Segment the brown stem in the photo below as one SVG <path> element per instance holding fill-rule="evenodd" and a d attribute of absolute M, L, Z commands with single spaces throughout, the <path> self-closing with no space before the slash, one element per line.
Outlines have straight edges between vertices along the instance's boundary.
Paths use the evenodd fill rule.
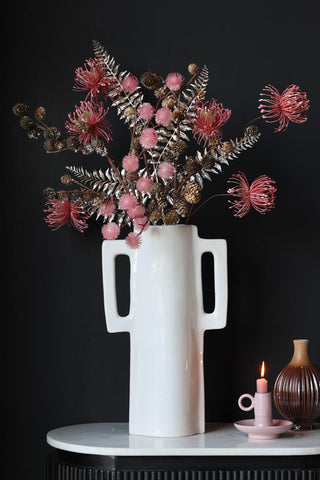
<path fill-rule="evenodd" d="M 232 195 L 227 193 L 225 194 L 215 194 L 211 196 L 208 198 L 197 207 L 189 216 L 193 215 L 203 206 L 212 199 L 218 197 L 228 196 L 232 196 Z"/>

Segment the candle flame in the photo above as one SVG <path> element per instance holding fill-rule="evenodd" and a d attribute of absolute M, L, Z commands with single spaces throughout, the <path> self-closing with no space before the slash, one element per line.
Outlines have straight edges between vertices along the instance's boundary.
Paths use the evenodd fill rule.
<path fill-rule="evenodd" d="M 261 377 L 264 377 L 265 375 L 265 364 L 263 360 L 261 367 Z"/>

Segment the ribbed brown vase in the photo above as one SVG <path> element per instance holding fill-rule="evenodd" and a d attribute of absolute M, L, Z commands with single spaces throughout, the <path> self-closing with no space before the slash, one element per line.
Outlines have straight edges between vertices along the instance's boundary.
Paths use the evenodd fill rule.
<path fill-rule="evenodd" d="M 294 423 L 293 430 L 307 430 L 313 428 L 313 422 L 320 414 L 320 370 L 310 362 L 308 351 L 309 340 L 303 339 L 293 340 L 294 346 L 294 353 L 290 362 L 279 374 L 275 382 L 273 391 L 274 403 L 279 413 L 285 418 Z"/>

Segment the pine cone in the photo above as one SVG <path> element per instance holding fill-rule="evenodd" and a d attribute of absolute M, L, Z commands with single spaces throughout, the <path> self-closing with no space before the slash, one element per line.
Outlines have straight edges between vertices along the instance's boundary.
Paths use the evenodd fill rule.
<path fill-rule="evenodd" d="M 177 109 L 173 111 L 172 116 L 173 121 L 179 121 L 181 122 L 185 117 L 185 113 L 181 110 Z"/>
<path fill-rule="evenodd" d="M 154 209 L 149 215 L 149 219 L 151 223 L 156 222 L 160 220 L 162 216 L 161 211 L 158 209 Z"/>
<path fill-rule="evenodd" d="M 187 201 L 182 198 L 180 198 L 176 203 L 176 209 L 179 214 L 183 217 L 186 217 L 189 212 L 190 206 L 190 205 Z"/>
<path fill-rule="evenodd" d="M 200 164 L 196 161 L 196 159 L 192 157 L 188 157 L 186 161 L 186 171 L 191 175 L 193 175 L 198 172 L 201 168 Z"/>
<path fill-rule="evenodd" d="M 49 201 L 53 200 L 56 196 L 56 194 L 55 190 L 51 187 L 46 187 L 43 191 L 43 195 L 46 200 Z"/>
<path fill-rule="evenodd" d="M 80 143 L 78 137 L 74 136 L 69 136 L 66 141 L 66 145 L 69 150 L 75 151 L 79 149 L 80 145 Z"/>
<path fill-rule="evenodd" d="M 162 100 L 162 107 L 165 108 L 170 108 L 170 109 L 174 107 L 176 103 L 176 98 L 174 96 L 170 95 Z"/>
<path fill-rule="evenodd" d="M 39 120 L 43 120 L 45 118 L 46 114 L 46 109 L 43 107 L 41 106 L 37 108 L 35 112 L 35 117 Z"/>
<path fill-rule="evenodd" d="M 22 116 L 26 112 L 29 107 L 26 105 L 22 103 L 18 103 L 13 106 L 12 110 L 14 114 L 14 115 L 18 116 Z"/>
<path fill-rule="evenodd" d="M 148 193 L 149 191 L 150 195 L 154 195 L 159 194 L 163 192 L 163 188 L 162 184 L 158 183 L 153 183 L 149 188 Z"/>
<path fill-rule="evenodd" d="M 62 184 L 66 185 L 70 185 L 72 182 L 72 177 L 68 174 L 64 174 L 66 175 L 61 176 L 60 180 Z"/>
<path fill-rule="evenodd" d="M 58 139 L 57 141 L 56 139 L 55 145 L 57 150 L 60 150 L 66 147 L 66 141 L 62 139 Z"/>
<path fill-rule="evenodd" d="M 163 218 L 163 221 L 165 225 L 171 225 L 175 224 L 179 222 L 179 215 L 177 211 L 175 210 L 170 210 L 166 212 Z"/>
<path fill-rule="evenodd" d="M 46 139 L 43 145 L 44 149 L 48 152 L 55 150 L 55 141 L 53 139 L 47 138 L 49 139 Z"/>
<path fill-rule="evenodd" d="M 216 149 L 219 145 L 220 143 L 218 139 L 216 138 L 211 138 L 208 143 L 208 147 L 212 150 Z"/>
<path fill-rule="evenodd" d="M 202 162 L 202 168 L 205 170 L 211 170 L 213 168 L 214 164 L 214 159 L 211 155 L 207 154 L 203 157 Z"/>
<path fill-rule="evenodd" d="M 151 71 L 146 71 L 148 72 L 145 72 L 141 75 L 140 80 L 141 84 L 146 88 L 153 90 L 159 87 L 162 81 L 160 76 L 156 73 Z"/>
<path fill-rule="evenodd" d="M 36 125 L 32 119 L 28 116 L 22 116 L 22 118 L 20 120 L 20 125 L 23 130 L 30 130 L 35 128 L 36 126 Z"/>
<path fill-rule="evenodd" d="M 161 210 L 163 210 L 167 208 L 168 207 L 168 203 L 165 197 L 163 196 L 161 196 L 157 201 L 158 208 Z"/>
<path fill-rule="evenodd" d="M 197 182 L 190 182 L 188 183 L 187 183 L 184 190 L 183 195 L 186 201 L 192 204 L 195 204 L 199 202 L 201 198 L 201 189 Z"/>
<path fill-rule="evenodd" d="M 50 138 L 56 140 L 60 138 L 61 137 L 61 133 L 57 127 L 53 126 L 51 127 L 49 127 L 44 131 L 43 136 L 44 134 L 44 138 Z"/>
<path fill-rule="evenodd" d="M 187 150 L 187 145 L 184 141 L 181 141 L 174 143 L 170 149 L 174 157 L 178 157 Z"/>
<path fill-rule="evenodd" d="M 230 154 L 235 149 L 230 141 L 226 141 L 222 143 L 221 148 L 222 152 L 226 154 Z"/>
<path fill-rule="evenodd" d="M 248 125 L 244 130 L 244 136 L 257 136 L 259 134 L 259 130 L 257 126 L 255 125 Z"/>

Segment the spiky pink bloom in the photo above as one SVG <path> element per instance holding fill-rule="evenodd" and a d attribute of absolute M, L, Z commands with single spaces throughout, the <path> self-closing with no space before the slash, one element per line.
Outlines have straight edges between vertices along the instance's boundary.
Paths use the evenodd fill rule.
<path fill-rule="evenodd" d="M 164 107 L 157 110 L 155 117 L 156 123 L 160 125 L 167 126 L 169 125 L 172 119 L 172 113 L 169 108 Z"/>
<path fill-rule="evenodd" d="M 125 239 L 125 241 L 129 248 L 134 249 L 135 249 L 139 248 L 142 242 L 141 238 L 142 237 L 137 234 L 138 233 L 132 232 L 128 234 L 128 235 Z"/>
<path fill-rule="evenodd" d="M 159 165 L 158 170 L 158 174 L 162 179 L 166 180 L 174 176 L 174 165 L 168 162 L 163 162 Z"/>
<path fill-rule="evenodd" d="M 119 237 L 120 231 L 120 227 L 114 222 L 110 222 L 108 223 L 103 225 L 101 229 L 102 234 L 104 239 L 107 240 L 114 240 Z"/>
<path fill-rule="evenodd" d="M 221 103 L 218 103 L 214 98 L 209 102 L 199 101 L 196 106 L 195 111 L 195 117 L 191 119 L 193 126 L 194 139 L 195 137 L 198 143 L 203 140 L 206 144 L 210 139 L 215 138 L 221 139 L 222 135 L 221 128 L 227 121 L 230 118 L 231 110 L 225 109 Z"/>
<path fill-rule="evenodd" d="M 137 88 L 139 83 L 137 78 L 133 75 L 129 74 L 126 78 L 125 77 L 121 84 L 124 91 L 129 93 L 133 93 Z"/>
<path fill-rule="evenodd" d="M 143 217 L 135 218 L 134 221 L 134 228 L 137 233 L 142 233 L 142 231 L 146 231 L 149 225 L 149 221 L 147 216 L 145 216 Z"/>
<path fill-rule="evenodd" d="M 166 84 L 168 88 L 172 91 L 176 91 L 180 90 L 184 80 L 184 77 L 179 73 L 174 72 L 169 74 L 168 75 L 166 79 Z"/>
<path fill-rule="evenodd" d="M 282 94 L 272 85 L 267 85 L 261 94 L 259 108 L 263 118 L 269 123 L 279 122 L 278 128 L 275 128 L 275 132 L 284 131 L 287 129 L 290 121 L 294 123 L 303 123 L 307 121 L 306 113 L 309 108 L 309 101 L 305 92 L 302 92 L 299 86 L 292 84 L 286 88 Z"/>
<path fill-rule="evenodd" d="M 153 117 L 155 110 L 155 108 L 149 103 L 145 103 L 142 103 L 138 110 L 138 112 L 140 116 L 144 121 L 148 121 Z"/>
<path fill-rule="evenodd" d="M 104 203 L 99 206 L 99 213 L 105 217 L 107 217 L 113 215 L 115 212 L 115 206 L 113 201 L 112 200 L 108 200 L 108 201 Z"/>
<path fill-rule="evenodd" d="M 77 105 L 74 112 L 68 114 L 69 120 L 67 120 L 65 125 L 66 129 L 69 134 L 77 136 L 81 144 L 85 145 L 93 139 L 97 139 L 98 136 L 103 137 L 108 143 L 112 138 L 112 133 L 109 122 L 105 118 L 107 113 L 102 103 L 96 104 L 91 101 L 82 101 L 79 108 Z"/>
<path fill-rule="evenodd" d="M 62 226 L 68 224 L 74 227 L 82 233 L 88 226 L 87 224 L 87 220 L 90 216 L 86 210 L 82 206 L 80 201 L 73 202 L 73 203 L 68 200 L 63 200 L 53 199 L 44 203 L 49 207 L 43 211 L 48 214 L 45 220 L 53 230 L 56 230 Z"/>
<path fill-rule="evenodd" d="M 127 193 L 128 194 L 125 194 L 120 197 L 119 204 L 120 208 L 124 210 L 127 210 L 134 207 L 138 204 L 138 201 L 135 195 Z"/>
<path fill-rule="evenodd" d="M 158 136 L 156 130 L 152 128 L 146 128 L 142 130 L 139 141 L 143 148 L 147 149 L 151 149 L 155 147 L 158 141 Z"/>
<path fill-rule="evenodd" d="M 127 211 L 130 217 L 134 219 L 144 217 L 146 213 L 145 207 L 143 205 L 139 204 L 137 204 L 132 207 L 128 208 Z"/>
<path fill-rule="evenodd" d="M 98 94 L 107 95 L 114 85 L 114 80 L 112 77 L 108 77 L 106 73 L 104 64 L 103 64 L 96 59 L 89 59 L 85 61 L 84 67 L 80 67 L 76 69 L 75 74 L 75 84 L 73 88 L 74 91 L 88 91 L 87 97 L 90 96 L 93 98 L 96 98 Z"/>
<path fill-rule="evenodd" d="M 239 172 L 231 176 L 227 182 L 236 185 L 228 190 L 228 194 L 232 195 L 236 200 L 230 202 L 231 206 L 228 208 L 233 208 L 235 212 L 233 216 L 241 218 L 249 212 L 251 206 L 260 213 L 264 214 L 271 210 L 274 206 L 275 200 L 275 194 L 277 190 L 275 186 L 275 181 L 266 175 L 262 175 L 256 178 L 250 186 L 244 172 Z"/>
<path fill-rule="evenodd" d="M 146 177 L 142 177 L 138 179 L 136 185 L 138 191 L 143 192 L 147 192 L 152 184 L 153 183 L 152 180 Z"/>
<path fill-rule="evenodd" d="M 129 154 L 124 157 L 122 161 L 122 166 L 126 171 L 131 172 L 132 172 L 138 169 L 139 167 L 139 160 L 137 156 Z"/>

